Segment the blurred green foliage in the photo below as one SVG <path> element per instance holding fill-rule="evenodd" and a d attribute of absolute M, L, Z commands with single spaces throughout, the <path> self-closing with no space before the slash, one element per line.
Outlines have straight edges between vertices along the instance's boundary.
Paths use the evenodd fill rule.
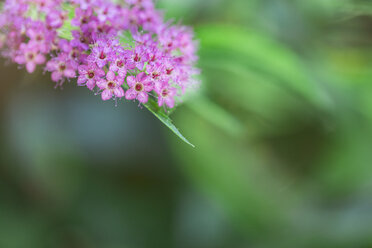
<path fill-rule="evenodd" d="M 200 66 L 203 72 L 203 93 L 176 115 L 180 127 L 196 146 L 195 151 L 178 145 L 173 151 L 184 165 L 184 170 L 205 193 L 223 206 L 254 247 L 368 247 L 372 245 L 371 202 L 368 196 L 372 193 L 372 142 L 371 103 L 372 90 L 371 77 L 372 19 L 370 15 L 371 5 L 370 1 L 267 1 L 220 1 L 211 15 L 211 8 L 201 9 L 196 1 L 188 7 L 200 11 L 196 14 L 191 14 L 189 21 L 197 25 L 196 33 L 200 41 Z"/>

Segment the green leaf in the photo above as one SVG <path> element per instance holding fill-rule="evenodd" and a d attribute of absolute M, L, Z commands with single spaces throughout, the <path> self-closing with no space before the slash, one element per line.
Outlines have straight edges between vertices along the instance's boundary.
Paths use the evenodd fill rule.
<path fill-rule="evenodd" d="M 44 21 L 45 19 L 45 15 L 44 13 L 40 13 L 38 10 L 37 6 L 33 4 L 30 4 L 29 8 L 28 9 L 27 16 L 28 16 L 33 20 L 40 20 Z"/>
<path fill-rule="evenodd" d="M 172 122 L 172 121 L 168 115 L 169 114 L 165 113 L 164 109 L 159 107 L 156 102 L 152 99 L 148 99 L 150 100 L 145 104 L 142 104 L 153 114 L 164 124 L 174 133 L 182 140 L 189 145 L 193 147 L 196 147 L 186 139 L 180 132 Z"/>
<path fill-rule="evenodd" d="M 62 7 L 64 10 L 68 12 L 68 17 L 70 18 L 64 22 L 62 27 L 61 27 L 57 30 L 58 34 L 59 37 L 68 40 L 73 40 L 72 31 L 77 28 L 71 25 L 71 20 L 74 18 L 75 14 L 75 8 L 70 4 L 64 4 Z"/>
<path fill-rule="evenodd" d="M 227 24 L 217 25 L 208 24 L 208 25 L 199 26 L 196 30 L 197 36 L 200 40 L 201 44 L 200 57 L 200 64 L 205 65 L 219 61 L 223 64 L 228 65 L 232 62 L 236 62 L 242 66 L 248 71 L 263 75 L 267 78 L 271 78 L 274 83 L 296 96 L 307 99 L 308 102 L 322 109 L 333 108 L 333 103 L 329 95 L 324 88 L 323 84 L 313 79 L 305 64 L 301 59 L 294 51 L 283 44 L 260 32 L 252 29 L 247 29 L 243 27 L 232 26 Z M 241 84 L 247 84 L 242 79 Z"/>
<path fill-rule="evenodd" d="M 134 47 L 135 43 L 135 40 L 134 40 L 130 31 L 123 31 L 119 36 L 119 42 L 122 44 L 126 44 L 130 46 Z"/>
<path fill-rule="evenodd" d="M 71 24 L 71 20 L 66 20 L 63 25 L 62 27 L 57 30 L 58 34 L 59 37 L 67 40 L 71 40 L 73 39 L 72 32 L 71 32 L 74 28 Z"/>
<path fill-rule="evenodd" d="M 200 96 L 191 102 L 187 104 L 187 108 L 188 107 L 208 121 L 233 137 L 239 138 L 245 136 L 245 129 L 243 124 L 231 114 L 220 106 L 204 96 Z"/>

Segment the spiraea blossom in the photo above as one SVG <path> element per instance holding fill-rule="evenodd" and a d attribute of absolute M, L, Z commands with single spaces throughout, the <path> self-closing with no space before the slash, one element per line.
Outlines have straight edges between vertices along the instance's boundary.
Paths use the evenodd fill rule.
<path fill-rule="evenodd" d="M 157 102 L 158 106 L 165 109 L 174 108 L 181 100 L 183 95 L 190 89 L 195 89 L 199 82 L 194 78 L 198 71 L 195 67 L 197 59 L 195 42 L 193 32 L 190 28 L 165 22 L 160 11 L 156 10 L 152 0 L 124 0 L 120 3 L 108 0 L 5 0 L 0 15 L 0 47 L 2 56 L 24 68 L 31 74 L 39 68 L 48 73 L 57 87 L 68 81 L 76 82 L 78 86 L 85 87 L 96 94 L 100 95 L 102 100 L 119 99 L 137 101 L 141 104 L 145 104 L 151 101 Z"/>

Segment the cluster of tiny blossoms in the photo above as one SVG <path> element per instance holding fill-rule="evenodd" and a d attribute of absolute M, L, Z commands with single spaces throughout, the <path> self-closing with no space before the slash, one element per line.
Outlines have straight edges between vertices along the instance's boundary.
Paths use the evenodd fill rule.
<path fill-rule="evenodd" d="M 0 46 L 3 56 L 25 68 L 30 73 L 34 72 L 37 66 L 43 66 L 45 71 L 50 72 L 51 78 L 59 87 L 67 80 L 77 77 L 77 84 L 101 95 L 102 100 L 117 99 L 137 100 L 141 103 L 147 103 L 150 98 L 156 100 L 159 106 L 174 107 L 176 102 L 189 88 L 195 88 L 198 83 L 194 76 L 199 72 L 194 66 L 197 59 L 195 42 L 193 38 L 193 32 L 187 27 L 164 22 L 162 15 L 155 8 L 152 0 L 126 0 L 119 4 L 106 0 L 6 0 L 0 15 Z M 68 33 L 67 37 L 64 32 Z"/>

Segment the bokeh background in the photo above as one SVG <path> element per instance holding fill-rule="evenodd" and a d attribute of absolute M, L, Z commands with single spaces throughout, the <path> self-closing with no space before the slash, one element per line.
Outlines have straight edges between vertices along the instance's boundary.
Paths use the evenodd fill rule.
<path fill-rule="evenodd" d="M 0 78 L 0 248 L 255 248 L 372 247 L 372 1 L 364 0 L 159 0 L 158 4 L 168 18 L 194 26 L 200 45 L 201 91 L 172 115 L 176 125 L 197 148 L 189 147 L 138 104 L 105 102 L 72 82 L 57 90 L 41 71 L 30 76 L 1 60 Z"/>

